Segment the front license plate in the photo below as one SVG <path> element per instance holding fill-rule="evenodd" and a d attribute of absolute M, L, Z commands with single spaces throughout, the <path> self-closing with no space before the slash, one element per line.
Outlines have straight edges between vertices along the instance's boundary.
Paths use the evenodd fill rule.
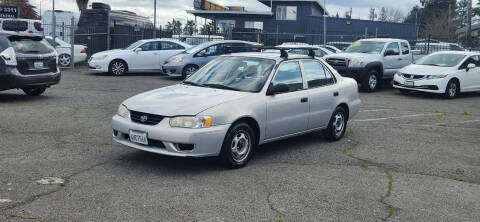
<path fill-rule="evenodd" d="M 410 87 L 414 87 L 414 81 L 410 81 L 408 80 L 406 81 L 405 82 L 405 86 Z"/>
<path fill-rule="evenodd" d="M 131 130 L 129 135 L 130 137 L 130 141 L 136 143 L 142 144 L 144 145 L 148 145 L 148 142 L 147 133 L 138 131 Z"/>
<path fill-rule="evenodd" d="M 44 68 L 44 64 L 43 61 L 38 61 L 34 62 L 34 68 L 37 69 L 43 69 Z"/>

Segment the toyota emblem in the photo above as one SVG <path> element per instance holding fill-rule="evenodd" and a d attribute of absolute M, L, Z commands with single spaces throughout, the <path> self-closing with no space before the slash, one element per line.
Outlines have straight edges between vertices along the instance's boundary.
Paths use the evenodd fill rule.
<path fill-rule="evenodd" d="M 142 122 L 146 122 L 148 119 L 149 118 L 145 115 L 143 115 L 140 117 L 140 121 Z"/>

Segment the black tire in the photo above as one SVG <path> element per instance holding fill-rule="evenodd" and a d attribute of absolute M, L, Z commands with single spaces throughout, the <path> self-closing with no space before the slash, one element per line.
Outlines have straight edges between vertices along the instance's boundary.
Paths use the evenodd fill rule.
<path fill-rule="evenodd" d="M 337 107 L 334 112 L 329 122 L 327 129 L 324 130 L 323 133 L 326 139 L 330 141 L 337 141 L 343 138 L 344 135 L 346 131 L 348 121 L 348 117 L 345 110 L 341 107 Z"/>
<path fill-rule="evenodd" d="M 67 54 L 63 54 L 59 55 L 59 65 L 63 67 L 68 67 L 70 66 L 72 61 L 71 60 L 71 56 Z"/>
<path fill-rule="evenodd" d="M 195 65 L 187 65 L 187 67 L 186 65 L 182 71 L 182 78 L 185 79 L 189 76 L 197 71 L 199 67 Z"/>
<path fill-rule="evenodd" d="M 237 123 L 228 131 L 223 143 L 222 148 L 220 155 L 220 158 L 226 167 L 234 169 L 241 168 L 247 165 L 250 160 L 256 145 L 256 139 L 255 134 L 251 126 L 245 123 Z M 240 146 L 244 147 L 240 150 L 238 149 L 239 145 Z M 236 151 L 233 150 L 234 146 Z"/>
<path fill-rule="evenodd" d="M 120 60 L 115 60 L 111 62 L 109 66 L 109 73 L 115 76 L 119 76 L 123 75 L 127 72 L 128 68 L 127 64 L 124 61 Z"/>
<path fill-rule="evenodd" d="M 444 95 L 442 96 L 447 99 L 453 99 L 457 97 L 460 91 L 460 85 L 458 81 L 459 80 L 453 79 L 448 82 Z"/>
<path fill-rule="evenodd" d="M 23 88 L 24 93 L 30 96 L 38 96 L 44 93 L 46 89 L 46 87 L 41 87 L 43 88 Z"/>
<path fill-rule="evenodd" d="M 380 76 L 378 72 L 375 70 L 373 69 L 368 71 L 366 76 L 362 82 L 361 84 L 362 90 L 363 90 L 367 92 L 375 92 L 379 87 L 381 83 Z"/>
<path fill-rule="evenodd" d="M 411 91 L 407 89 L 399 89 L 400 93 L 406 95 L 410 94 Z"/>

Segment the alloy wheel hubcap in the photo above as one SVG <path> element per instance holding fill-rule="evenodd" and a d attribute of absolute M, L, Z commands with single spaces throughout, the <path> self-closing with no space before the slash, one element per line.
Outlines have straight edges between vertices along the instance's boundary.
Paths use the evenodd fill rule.
<path fill-rule="evenodd" d="M 344 117 L 342 113 L 337 113 L 334 118 L 333 125 L 335 136 L 338 137 L 341 135 L 344 129 L 345 124 L 344 119 Z"/>
<path fill-rule="evenodd" d="M 246 132 L 242 131 L 238 131 L 235 135 L 233 139 L 231 144 L 232 156 L 233 160 L 237 162 L 241 162 L 245 160 L 250 152 L 251 147 L 250 136 Z"/>
<path fill-rule="evenodd" d="M 457 87 L 456 83 L 452 83 L 450 87 L 449 92 L 450 97 L 454 97 L 456 95 Z"/>
<path fill-rule="evenodd" d="M 371 89 L 375 89 L 375 88 L 377 84 L 377 77 L 375 75 L 371 75 L 369 78 L 369 85 Z"/>
<path fill-rule="evenodd" d="M 114 63 L 112 67 L 112 71 L 115 75 L 119 75 L 123 74 L 125 70 L 125 65 L 124 67 L 123 63 L 117 62 L 115 63 Z"/>
<path fill-rule="evenodd" d="M 61 55 L 63 56 L 60 56 L 59 60 L 61 65 L 64 66 L 68 66 L 70 63 L 70 56 L 66 55 Z"/>
<path fill-rule="evenodd" d="M 186 75 L 187 73 L 187 77 L 188 76 L 192 74 L 195 73 L 196 69 L 195 67 L 189 67 L 187 70 Z"/>

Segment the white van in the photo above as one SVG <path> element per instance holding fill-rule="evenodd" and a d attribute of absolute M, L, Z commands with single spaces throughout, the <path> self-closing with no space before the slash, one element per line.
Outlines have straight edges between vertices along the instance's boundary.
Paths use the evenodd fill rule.
<path fill-rule="evenodd" d="M 12 31 L 24 33 L 33 33 L 43 35 L 43 29 L 42 22 L 39 20 L 25 19 L 7 18 L 4 18 L 0 19 L 0 31 Z"/>

